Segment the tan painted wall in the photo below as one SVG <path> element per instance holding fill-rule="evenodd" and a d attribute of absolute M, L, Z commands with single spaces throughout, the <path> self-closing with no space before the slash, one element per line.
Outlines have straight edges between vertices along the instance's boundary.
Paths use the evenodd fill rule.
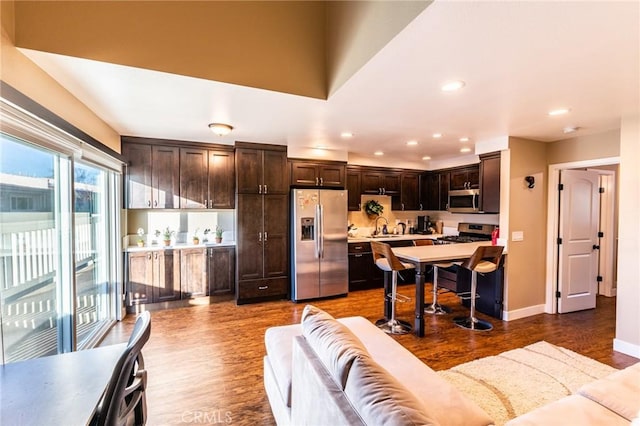
<path fill-rule="evenodd" d="M 584 136 L 553 142 L 548 144 L 547 152 L 549 164 L 559 164 L 563 163 L 604 158 L 617 157 L 620 155 L 620 130 L 617 129 L 607 132 Z"/>
<path fill-rule="evenodd" d="M 521 230 L 524 234 L 524 241 L 511 241 L 511 235 L 500 235 L 509 239 L 508 245 L 507 287 L 505 297 L 507 303 L 506 310 L 511 311 L 545 303 L 546 214 L 547 208 L 546 198 L 547 174 L 546 143 L 516 138 L 509 138 L 510 163 L 509 208 L 509 233 Z M 532 190 L 527 187 L 524 177 L 530 175 L 535 177 L 535 186 Z"/>
<path fill-rule="evenodd" d="M 614 349 L 618 343 L 631 351 L 624 351 L 640 358 L 640 261 L 640 222 L 637 217 L 640 207 L 640 116 L 635 116 L 622 119 L 620 146 L 620 190 L 621 196 L 619 202 L 619 237 L 616 336 L 614 343 Z"/>
<path fill-rule="evenodd" d="M 328 90 L 330 95 L 340 88 L 347 80 L 367 62 L 411 21 L 433 2 L 430 1 L 350 1 L 328 2 L 326 7 L 327 21 L 327 73 L 329 85 Z"/>
<path fill-rule="evenodd" d="M 121 152 L 120 139 L 119 134 L 110 127 L 76 98 L 20 52 L 14 45 L 8 32 L 4 27 L 5 23 L 10 26 L 12 21 L 10 16 L 11 10 L 7 3 L 13 3 L 2 0 L 2 31 L 0 47 L 0 79 L 18 90 L 30 98 L 88 134 L 106 146 L 119 153 Z"/>
<path fill-rule="evenodd" d="M 178 74 L 324 99 L 327 95 L 325 60 L 325 2 L 231 1 L 81 1 L 25 1 L 16 3 L 16 46 Z"/>

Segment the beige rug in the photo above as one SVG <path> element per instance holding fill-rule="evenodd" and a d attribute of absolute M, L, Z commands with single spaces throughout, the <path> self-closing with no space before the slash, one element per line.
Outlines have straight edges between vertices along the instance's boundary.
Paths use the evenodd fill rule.
<path fill-rule="evenodd" d="M 460 365 L 437 373 L 470 397 L 492 417 L 498 426 L 511 419 L 543 405 L 573 393 L 583 385 L 605 376 L 618 370 L 594 360 L 563 348 L 542 341 L 525 347 L 505 352 L 497 356 L 487 357 Z"/>

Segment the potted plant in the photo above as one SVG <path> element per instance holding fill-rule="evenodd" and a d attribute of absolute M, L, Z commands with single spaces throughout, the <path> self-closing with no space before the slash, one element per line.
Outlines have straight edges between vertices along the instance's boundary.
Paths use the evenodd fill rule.
<path fill-rule="evenodd" d="M 198 234 L 199 228 L 196 228 L 196 229 L 193 235 L 192 240 L 194 245 L 198 245 L 200 241 Z"/>
<path fill-rule="evenodd" d="M 215 231 L 215 239 L 216 243 L 221 243 L 222 241 L 222 237 L 224 230 L 220 225 L 217 225 Z"/>
<path fill-rule="evenodd" d="M 383 207 L 378 201 L 374 200 L 369 200 L 365 202 L 364 207 L 365 212 L 370 216 L 377 216 L 382 214 L 383 212 Z"/>
<path fill-rule="evenodd" d="M 145 232 L 143 228 L 138 228 L 137 231 L 138 238 L 137 241 L 137 245 L 140 247 L 144 247 L 145 243 L 144 236 Z"/>
<path fill-rule="evenodd" d="M 166 246 L 170 246 L 171 244 L 171 239 L 172 237 L 175 233 L 175 231 L 170 230 L 169 226 L 163 231 L 162 232 L 158 230 L 155 231 L 156 238 L 162 235 L 164 244 Z"/>

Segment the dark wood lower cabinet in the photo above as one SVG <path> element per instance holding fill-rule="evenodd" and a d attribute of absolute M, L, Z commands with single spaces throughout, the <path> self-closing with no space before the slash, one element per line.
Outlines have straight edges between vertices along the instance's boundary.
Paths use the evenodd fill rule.
<path fill-rule="evenodd" d="M 235 290 L 235 248 L 207 248 L 208 261 L 207 259 L 209 296 L 228 295 L 232 295 Z"/>
<path fill-rule="evenodd" d="M 180 279 L 182 298 L 188 298 L 206 296 L 208 289 L 205 248 L 195 248 L 191 249 L 180 249 L 180 262 L 181 268 Z"/>
<path fill-rule="evenodd" d="M 138 305 L 145 305 L 149 309 L 158 309 L 181 306 L 190 299 L 211 296 L 233 296 L 235 289 L 235 247 L 198 247 L 178 249 L 162 249 L 139 252 L 130 252 L 126 254 L 126 306 L 128 312 L 136 312 Z"/>
<path fill-rule="evenodd" d="M 384 274 L 382 270 L 376 266 L 373 260 L 373 255 L 369 242 L 361 243 L 349 243 L 348 247 L 349 285 L 349 291 L 353 291 L 367 289 L 384 287 Z M 411 269 L 399 272 L 398 285 L 415 283 L 415 271 Z M 413 245 L 413 240 L 404 240 L 400 241 L 394 241 L 386 242 L 393 247 L 409 246 Z"/>
<path fill-rule="evenodd" d="M 238 283 L 238 298 L 237 303 L 240 304 L 248 303 L 252 301 L 261 300 L 268 298 L 279 297 L 287 294 L 289 280 L 286 276 L 282 278 L 278 278 L 257 280 L 252 280 L 242 281 Z"/>

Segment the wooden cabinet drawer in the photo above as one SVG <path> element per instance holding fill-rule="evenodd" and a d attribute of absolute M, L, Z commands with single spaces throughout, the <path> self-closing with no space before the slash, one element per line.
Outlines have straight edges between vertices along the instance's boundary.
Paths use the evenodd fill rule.
<path fill-rule="evenodd" d="M 258 280 L 242 281 L 238 283 L 238 301 L 246 299 L 251 299 L 264 298 L 276 296 L 286 296 L 287 290 L 288 279 L 286 278 L 281 278 L 265 280 Z"/>
<path fill-rule="evenodd" d="M 371 248 L 369 243 L 367 242 L 364 242 L 360 243 L 349 243 L 348 246 L 348 252 L 349 254 L 360 253 L 371 253 Z"/>

